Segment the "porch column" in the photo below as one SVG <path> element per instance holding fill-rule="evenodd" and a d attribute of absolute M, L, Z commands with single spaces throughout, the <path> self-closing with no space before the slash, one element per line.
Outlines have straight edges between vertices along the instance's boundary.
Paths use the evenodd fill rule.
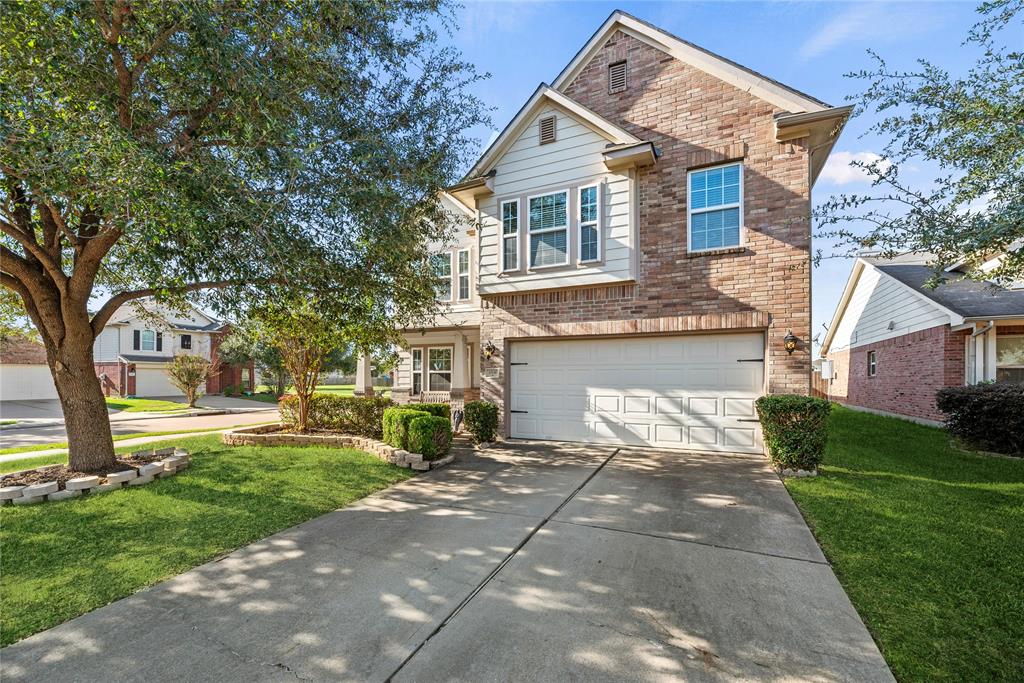
<path fill-rule="evenodd" d="M 374 396 L 372 382 L 370 360 L 369 356 L 364 352 L 360 350 L 357 360 L 356 381 L 354 395 L 359 396 Z"/>
<path fill-rule="evenodd" d="M 997 338 L 997 327 L 993 325 L 993 327 L 984 335 L 986 347 L 985 360 L 985 372 L 984 379 L 992 381 L 996 379 L 997 348 L 996 344 Z"/>
<path fill-rule="evenodd" d="M 451 399 L 462 399 L 467 385 L 466 367 L 467 359 L 467 346 L 465 337 L 459 333 L 455 339 L 452 363 L 452 376 Z"/>

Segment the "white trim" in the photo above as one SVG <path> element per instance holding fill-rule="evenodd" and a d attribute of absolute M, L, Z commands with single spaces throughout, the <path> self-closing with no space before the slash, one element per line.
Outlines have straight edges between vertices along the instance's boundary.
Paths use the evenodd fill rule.
<path fill-rule="evenodd" d="M 570 228 L 572 221 L 571 213 L 570 188 L 549 191 L 526 196 L 526 228 L 527 270 L 533 270 L 568 265 L 570 261 L 570 249 L 571 241 Z M 530 228 L 530 201 L 535 198 L 551 196 L 558 194 L 565 194 L 565 222 L 564 226 L 545 228 L 535 231 Z M 566 235 L 566 245 L 565 260 L 560 263 L 556 263 L 540 265 L 534 265 L 532 257 L 532 236 L 552 233 L 564 231 Z"/>
<path fill-rule="evenodd" d="M 576 222 L 578 242 L 577 256 L 578 264 L 590 264 L 600 262 L 603 256 L 602 244 L 603 240 L 602 212 L 602 182 L 594 183 L 576 187 Z M 595 189 L 596 213 L 595 221 L 587 222 L 588 227 L 593 227 L 597 233 L 597 256 L 592 259 L 582 259 L 582 252 L 583 247 L 582 232 L 584 225 L 582 218 L 582 191 L 591 188 Z"/>
<path fill-rule="evenodd" d="M 140 332 L 140 341 L 139 350 L 143 351 L 156 352 L 157 331 L 151 329 L 142 329 Z M 152 335 L 151 348 L 146 348 L 146 337 L 147 333 Z"/>
<path fill-rule="evenodd" d="M 743 68 L 719 56 L 710 53 L 643 22 L 623 12 L 616 10 L 562 71 L 552 84 L 554 88 L 560 90 L 567 86 L 586 66 L 603 46 L 614 31 L 618 30 L 702 71 L 789 112 L 814 112 L 826 109 L 824 105 L 796 91 Z"/>
<path fill-rule="evenodd" d="M 507 272 L 516 272 L 522 270 L 521 257 L 522 211 L 522 205 L 520 196 L 516 198 L 499 202 L 499 212 L 498 216 L 500 241 L 499 246 L 499 274 Z M 504 206 L 507 204 L 516 204 L 516 232 L 506 234 L 504 231 Z M 516 244 L 516 261 L 515 268 L 505 268 L 505 240 L 514 239 Z"/>
<path fill-rule="evenodd" d="M 695 254 L 723 249 L 739 248 L 745 246 L 744 185 L 744 164 L 740 162 L 730 162 L 728 163 L 688 170 L 686 175 L 687 229 L 687 253 Z M 725 169 L 733 166 L 739 166 L 739 201 L 735 203 L 725 204 L 694 210 L 690 196 L 692 175 L 696 173 L 702 173 L 716 169 Z M 701 249 L 692 249 L 692 215 L 701 214 L 731 209 L 738 208 L 739 214 L 738 243 L 734 245 L 723 245 Z"/>
<path fill-rule="evenodd" d="M 455 268 L 452 275 L 455 279 L 455 295 L 457 301 L 469 301 L 472 297 L 472 261 L 469 247 L 455 250 L 454 254 Z M 461 297 L 461 284 L 460 280 L 464 275 L 467 280 L 467 296 Z M 466 272 L 462 274 L 461 269 L 460 257 L 464 252 L 467 256 L 466 263 Z"/>
<path fill-rule="evenodd" d="M 423 390 L 424 374 L 424 368 L 423 347 L 411 348 L 410 361 L 410 390 L 412 394 L 417 396 L 421 394 Z M 416 366 L 415 357 L 418 352 L 420 359 L 420 367 L 417 371 Z M 418 375 L 420 382 L 419 392 L 416 391 L 415 380 Z"/>
<path fill-rule="evenodd" d="M 866 352 L 867 368 L 867 376 L 870 378 L 877 376 L 877 350 L 872 349 Z"/>
<path fill-rule="evenodd" d="M 438 302 L 445 302 L 449 303 L 454 300 L 453 283 L 455 276 L 455 270 L 453 262 L 453 251 L 437 252 L 431 255 L 431 259 L 437 256 L 447 255 L 449 264 L 448 283 L 448 297 L 443 299 L 437 299 Z M 435 296 L 436 294 L 436 287 L 443 276 L 433 273 L 435 285 Z M 431 263 L 431 269 L 433 272 L 433 263 Z"/>

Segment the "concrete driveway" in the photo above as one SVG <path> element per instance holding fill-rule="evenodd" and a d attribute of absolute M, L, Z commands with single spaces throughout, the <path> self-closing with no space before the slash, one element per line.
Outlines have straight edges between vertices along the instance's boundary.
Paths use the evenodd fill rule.
<path fill-rule="evenodd" d="M 778 478 L 762 459 L 520 443 L 463 458 L 451 467 L 417 477 L 354 505 L 302 524 L 121 601 L 8 647 L 1 655 L 3 680 L 274 681 L 524 681 L 807 680 L 892 681 L 891 674 Z"/>

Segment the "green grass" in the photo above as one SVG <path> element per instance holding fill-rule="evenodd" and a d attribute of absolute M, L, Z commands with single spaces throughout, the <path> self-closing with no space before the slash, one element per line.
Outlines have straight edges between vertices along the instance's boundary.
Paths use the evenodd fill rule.
<path fill-rule="evenodd" d="M 233 428 L 231 426 L 207 428 L 157 431 L 115 435 L 111 438 L 115 442 L 133 439 L 149 437 L 191 433 L 198 433 L 216 431 Z M 69 444 L 65 441 L 43 444 L 38 444 L 0 449 L 0 455 L 67 448 Z M 247 424 L 238 426 L 255 426 L 255 424 Z M 7 463 L 0 463 L 1 467 Z M 25 469 L 20 467 L 18 469 Z"/>
<path fill-rule="evenodd" d="M 945 431 L 898 420 L 837 408 L 831 417 L 830 442 L 820 476 L 814 479 L 787 479 L 786 485 L 811 526 L 849 596 L 875 638 L 896 677 L 902 681 L 1024 680 L 1024 461 L 968 454 L 950 448 Z"/>
<path fill-rule="evenodd" d="M 179 411 L 188 409 L 187 403 L 151 399 L 107 397 L 106 401 L 108 409 L 126 412 L 166 412 Z"/>
<path fill-rule="evenodd" d="M 0 426 L 2 426 L 13 425 L 17 423 L 17 420 L 0 420 Z"/>
<path fill-rule="evenodd" d="M 342 506 L 411 476 L 409 472 L 352 449 L 223 446 L 215 434 L 163 444 L 185 447 L 193 453 L 193 466 L 176 476 L 144 486 L 52 504 L 0 507 L 0 642 L 5 645 L 89 611 L 210 560 L 226 552 Z"/>

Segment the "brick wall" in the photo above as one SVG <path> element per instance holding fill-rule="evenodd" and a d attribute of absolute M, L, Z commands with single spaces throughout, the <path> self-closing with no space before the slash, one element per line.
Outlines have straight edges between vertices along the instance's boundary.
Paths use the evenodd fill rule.
<path fill-rule="evenodd" d="M 781 144 L 774 141 L 773 116 L 779 109 L 617 31 L 565 91 L 568 96 L 658 147 L 662 155 L 655 166 L 638 171 L 639 217 L 639 268 L 637 285 L 595 287 L 551 293 L 505 294 L 485 298 L 480 337 L 502 349 L 507 338 L 574 334 L 609 334 L 761 328 L 768 332 L 768 391 L 808 393 L 810 378 L 810 347 L 804 343 L 792 356 L 784 352 L 782 340 L 789 330 L 806 342 L 810 336 L 810 253 L 808 155 L 805 138 Z M 689 255 L 686 251 L 686 185 L 688 168 L 737 159 L 744 161 L 744 220 L 747 244 L 742 250 L 708 255 Z M 482 390 L 485 399 L 501 403 L 505 361 L 499 356 L 483 363 Z M 613 95 L 607 94 L 607 64 L 624 58 L 628 60 L 628 89 Z"/>
<path fill-rule="evenodd" d="M 834 377 L 829 387 L 829 398 L 847 404 L 908 416 L 941 421 L 945 416 L 935 408 L 935 392 L 944 387 L 964 385 L 965 379 L 965 338 L 970 332 L 951 332 L 948 324 L 882 341 L 829 354 L 834 363 Z M 867 357 L 869 351 L 876 351 L 876 375 L 868 378 Z"/>

